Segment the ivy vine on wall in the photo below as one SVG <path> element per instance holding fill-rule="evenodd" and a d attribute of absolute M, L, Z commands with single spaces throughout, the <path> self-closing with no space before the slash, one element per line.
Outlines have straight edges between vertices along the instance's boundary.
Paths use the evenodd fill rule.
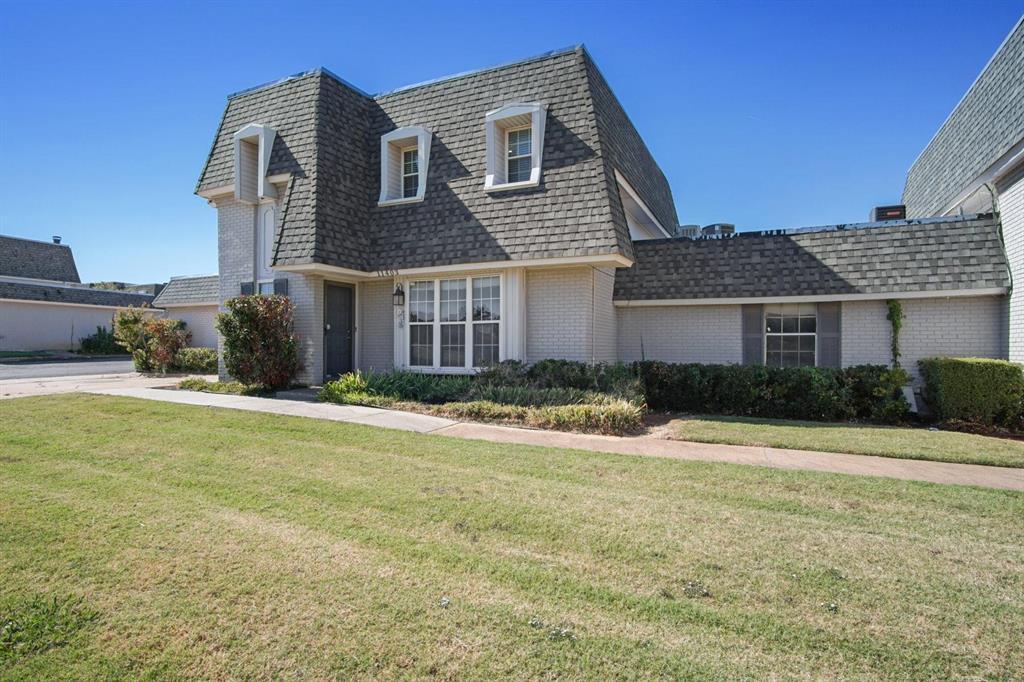
<path fill-rule="evenodd" d="M 900 332 L 902 327 L 904 316 L 902 305 L 899 300 L 891 299 L 886 302 L 888 310 L 887 317 L 891 325 L 891 359 L 893 367 L 900 367 L 899 359 L 901 355 L 900 346 Z"/>

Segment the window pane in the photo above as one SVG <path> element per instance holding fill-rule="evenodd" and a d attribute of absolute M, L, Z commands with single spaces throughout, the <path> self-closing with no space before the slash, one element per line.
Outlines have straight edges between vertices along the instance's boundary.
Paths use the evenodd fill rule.
<path fill-rule="evenodd" d="M 259 289 L 258 293 L 262 295 L 272 295 L 274 292 L 274 284 L 271 280 L 271 282 L 259 282 Z"/>
<path fill-rule="evenodd" d="M 466 321 L 466 281 L 462 279 L 454 279 L 452 280 L 440 280 L 440 322 L 447 322 Z"/>
<path fill-rule="evenodd" d="M 766 331 L 770 333 L 778 333 L 782 331 L 782 325 L 781 318 L 777 316 L 767 316 L 766 319 Z"/>
<path fill-rule="evenodd" d="M 419 177 L 417 173 L 412 175 L 407 175 L 403 177 L 403 198 L 411 198 L 416 196 L 418 191 Z"/>
<path fill-rule="evenodd" d="M 411 174 L 418 173 L 418 151 L 414 149 L 410 150 L 403 151 L 403 174 Z"/>
<path fill-rule="evenodd" d="M 409 323 L 424 322 L 432 322 L 434 318 L 434 281 L 426 281 L 424 282 L 414 282 L 410 284 L 409 293 Z"/>
<path fill-rule="evenodd" d="M 800 317 L 799 326 L 799 331 L 802 333 L 816 333 L 816 317 Z"/>
<path fill-rule="evenodd" d="M 794 333 L 798 332 L 798 318 L 789 316 L 782 318 L 782 331 L 785 333 Z"/>
<path fill-rule="evenodd" d="M 782 351 L 793 352 L 799 350 L 799 337 L 793 336 L 782 336 Z"/>
<path fill-rule="evenodd" d="M 473 320 L 477 321 L 500 320 L 500 278 L 496 276 L 473 278 Z"/>
<path fill-rule="evenodd" d="M 809 366 L 813 367 L 815 364 L 815 356 L 813 352 L 800 352 L 799 355 L 799 364 L 802 366 Z"/>
<path fill-rule="evenodd" d="M 531 154 L 531 129 L 523 129 L 508 132 L 508 154 L 509 158 L 522 156 Z"/>
<path fill-rule="evenodd" d="M 431 366 L 433 363 L 433 325 L 410 325 L 410 365 L 415 366 Z"/>
<path fill-rule="evenodd" d="M 808 335 L 799 337 L 799 351 L 808 351 L 813 352 L 815 349 L 815 337 L 813 336 Z"/>
<path fill-rule="evenodd" d="M 440 328 L 441 332 L 441 367 L 465 367 L 465 324 L 442 324 Z"/>
<path fill-rule="evenodd" d="M 780 351 L 782 348 L 782 337 L 775 335 L 767 335 L 766 338 L 766 349 L 769 351 Z"/>
<path fill-rule="evenodd" d="M 769 366 L 781 366 L 781 352 L 768 352 L 766 355 L 766 364 Z"/>
<path fill-rule="evenodd" d="M 532 166 L 530 156 L 514 159 L 510 159 L 508 163 L 508 173 L 507 181 L 511 183 L 514 182 L 522 182 L 530 180 Z"/>
<path fill-rule="evenodd" d="M 798 366 L 799 354 L 797 353 L 788 353 L 784 352 L 781 354 L 782 358 L 782 363 L 781 363 L 783 367 L 793 367 Z"/>
<path fill-rule="evenodd" d="M 497 363 L 499 358 L 499 325 L 495 323 L 473 324 L 473 367 L 481 367 Z"/>

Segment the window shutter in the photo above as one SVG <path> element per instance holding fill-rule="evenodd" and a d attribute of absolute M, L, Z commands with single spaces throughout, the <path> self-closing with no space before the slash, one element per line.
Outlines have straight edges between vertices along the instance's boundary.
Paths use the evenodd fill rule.
<path fill-rule="evenodd" d="M 242 282 L 240 286 L 240 295 L 245 296 L 254 294 L 254 282 L 249 281 L 247 282 Z"/>
<path fill-rule="evenodd" d="M 841 302 L 819 303 L 817 309 L 817 365 L 820 367 L 841 368 Z"/>
<path fill-rule="evenodd" d="M 280 278 L 273 281 L 274 291 L 274 295 L 287 296 L 288 294 L 288 278 Z"/>
<path fill-rule="evenodd" d="M 742 364 L 747 365 L 759 365 L 764 364 L 764 355 L 763 346 L 764 342 L 763 313 L 763 305 L 757 304 L 741 305 L 742 325 Z"/>

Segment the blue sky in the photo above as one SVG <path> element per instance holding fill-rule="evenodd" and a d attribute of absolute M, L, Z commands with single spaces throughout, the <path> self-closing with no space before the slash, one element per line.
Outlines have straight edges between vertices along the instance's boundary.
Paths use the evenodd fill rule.
<path fill-rule="evenodd" d="M 443 4 L 393 1 L 385 3 L 215 2 L 201 3 L 5 2 L 0 31 L 0 233 L 42 239 L 58 233 L 73 247 L 83 280 L 161 281 L 172 275 L 216 272 L 216 212 L 192 194 L 228 93 L 321 65 L 371 93 L 584 42 L 669 178 L 681 223 L 735 222 L 741 230 L 792 227 L 865 220 L 872 205 L 899 201 L 906 171 L 1024 10 L 1024 2 L 846 3 L 546 2 Z"/>

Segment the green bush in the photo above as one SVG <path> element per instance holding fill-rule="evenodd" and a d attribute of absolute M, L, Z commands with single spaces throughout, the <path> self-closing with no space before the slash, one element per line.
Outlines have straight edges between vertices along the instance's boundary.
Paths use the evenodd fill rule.
<path fill-rule="evenodd" d="M 537 362 L 526 371 L 527 384 L 539 388 L 573 389 L 611 394 L 642 406 L 645 402 L 641 384 L 633 367 L 621 363 L 609 364 L 599 363 L 594 365 L 576 361 L 547 359 Z"/>
<path fill-rule="evenodd" d="M 184 390 L 222 394 L 228 394 L 252 396 L 266 395 L 267 391 L 261 387 L 257 386 L 248 386 L 239 382 L 226 382 L 218 381 L 210 382 L 205 379 L 196 377 L 193 377 L 184 379 L 178 383 L 178 388 Z"/>
<path fill-rule="evenodd" d="M 173 370 L 178 352 L 188 344 L 191 335 L 185 328 L 185 323 L 179 320 L 154 317 L 150 312 L 143 308 L 128 308 L 117 311 L 114 316 L 114 327 L 113 334 L 117 344 L 130 353 L 136 370 L 142 372 L 158 371 L 164 373 Z"/>
<path fill-rule="evenodd" d="M 431 404 L 436 404 L 460 400 L 465 397 L 474 381 L 473 376 L 463 375 L 436 375 L 407 371 L 395 371 L 387 373 L 370 373 L 365 375 L 366 391 L 372 394 L 386 396 L 399 400 L 413 401 Z"/>
<path fill-rule="evenodd" d="M 480 371 L 476 376 L 477 383 L 499 386 L 524 386 L 529 384 L 529 366 L 521 361 L 511 360 L 506 360 L 491 365 Z"/>
<path fill-rule="evenodd" d="M 681 364 L 646 361 L 635 365 L 648 405 L 653 409 L 692 413 L 828 421 L 856 419 L 895 423 L 905 418 L 908 407 L 900 389 L 907 379 L 905 372 L 880 366 L 863 366 L 844 369 L 812 368 L 779 368 L 760 366 Z"/>
<path fill-rule="evenodd" d="M 217 352 L 215 348 L 187 347 L 179 350 L 174 361 L 174 369 L 183 372 L 191 372 L 207 374 L 216 374 L 218 369 L 218 361 Z"/>
<path fill-rule="evenodd" d="M 1020 428 L 1024 395 L 1024 374 L 1020 365 L 1003 360 L 935 357 L 920 360 L 918 364 L 924 383 L 924 397 L 939 420 L 957 420 L 986 425 L 994 424 L 1011 428 Z"/>
<path fill-rule="evenodd" d="M 612 400 L 602 405 L 585 404 L 530 407 L 515 405 L 506 405 L 485 401 L 456 402 L 433 406 L 428 410 L 432 414 L 453 419 L 496 422 L 529 426 L 537 428 L 571 431 L 592 432 L 619 435 L 639 430 L 643 425 L 643 408 L 624 400 Z"/>
<path fill-rule="evenodd" d="M 224 341 L 223 357 L 226 369 L 231 376 L 244 384 L 263 386 L 269 389 L 283 388 L 291 384 L 300 367 L 293 327 L 294 308 L 291 300 L 283 296 L 250 295 L 233 298 L 225 302 L 228 312 L 218 314 L 216 325 Z"/>
<path fill-rule="evenodd" d="M 118 344 L 113 331 L 101 326 L 97 326 L 95 333 L 79 339 L 79 349 L 82 354 L 99 354 L 106 355 L 121 354 L 125 352 L 123 348 Z"/>
<path fill-rule="evenodd" d="M 147 347 L 147 338 L 145 327 L 149 313 L 143 308 L 130 307 L 125 309 L 120 309 L 114 315 L 114 327 L 113 331 L 116 342 L 132 356 L 135 369 L 141 372 L 150 371 L 152 367 L 149 358 Z"/>
<path fill-rule="evenodd" d="M 468 393 L 468 399 L 485 401 L 508 405 L 535 406 L 584 404 L 603 404 L 616 399 L 611 395 L 572 388 L 536 388 L 518 385 L 505 386 L 481 383 L 475 383 Z"/>

